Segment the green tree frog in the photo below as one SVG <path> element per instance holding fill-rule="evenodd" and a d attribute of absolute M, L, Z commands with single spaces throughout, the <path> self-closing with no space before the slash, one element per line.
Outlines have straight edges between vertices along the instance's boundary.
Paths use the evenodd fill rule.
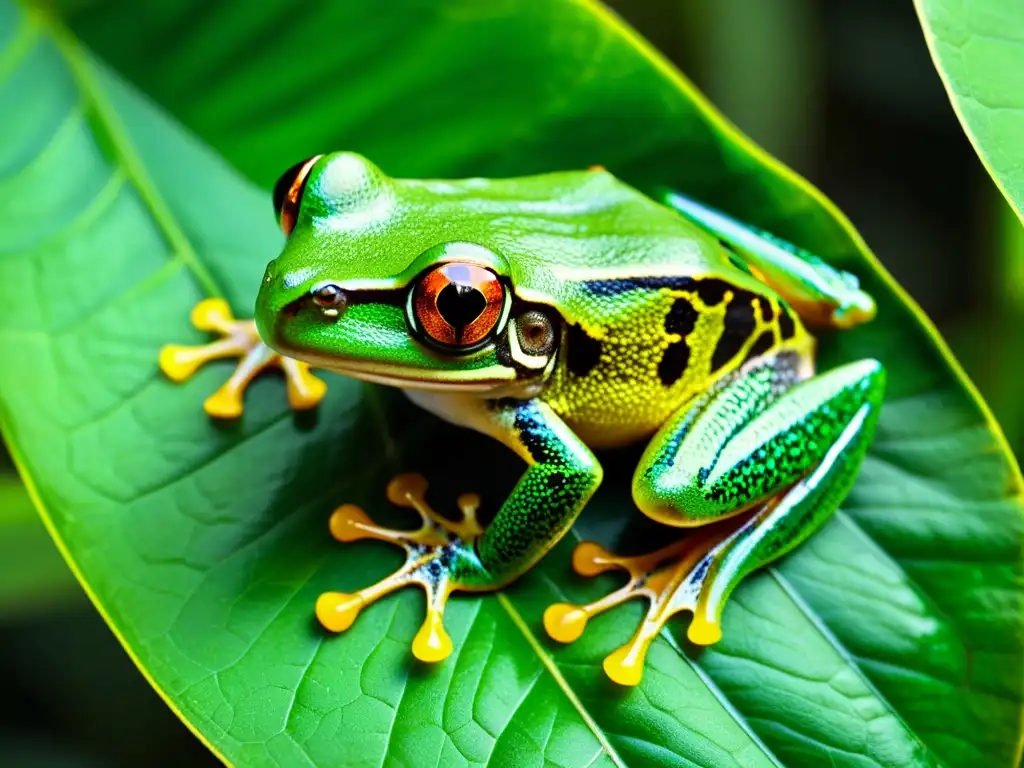
<path fill-rule="evenodd" d="M 672 614 L 690 611 L 689 640 L 706 645 L 719 640 L 722 608 L 740 579 L 802 543 L 837 507 L 851 487 L 873 433 L 883 398 L 885 375 L 881 363 L 867 358 L 816 374 L 811 327 L 848 328 L 873 318 L 876 305 L 851 276 L 798 249 L 674 192 L 655 201 L 599 168 L 510 179 L 416 180 L 390 178 L 362 156 L 341 152 L 311 158 L 286 171 L 276 186 L 273 203 L 287 243 L 266 269 L 252 321 L 235 321 L 222 301 L 204 301 L 192 313 L 195 324 L 225 337 L 204 347 L 166 347 L 160 365 L 172 379 L 183 380 L 208 359 L 236 355 L 242 359 L 231 379 L 205 403 L 209 414 L 225 417 L 240 415 L 245 385 L 261 370 L 274 364 L 284 370 L 293 407 L 315 406 L 324 388 L 311 366 L 402 389 L 414 402 L 443 419 L 480 431 L 512 449 L 528 467 L 486 528 L 476 522 L 477 496 L 460 497 L 461 521 L 437 514 L 425 500 L 426 482 L 420 475 L 399 475 L 386 489 L 391 502 L 418 510 L 424 524 L 416 531 L 385 529 L 352 504 L 340 506 L 330 518 L 330 531 L 341 542 L 375 538 L 405 547 L 407 560 L 396 573 L 353 594 L 325 593 L 315 611 L 326 630 L 344 632 L 366 605 L 407 584 L 427 592 L 427 617 L 411 646 L 419 660 L 441 661 L 453 650 L 442 619 L 451 592 L 497 590 L 527 571 L 566 533 L 602 481 L 602 468 L 592 450 L 647 441 L 631 485 L 638 509 L 664 526 L 689 530 L 678 542 L 641 557 L 617 557 L 592 542 L 577 545 L 572 565 L 584 577 L 615 568 L 629 573 L 626 585 L 590 605 L 553 604 L 543 615 L 544 627 L 556 642 L 579 638 L 589 618 L 635 596 L 647 598 L 650 608 L 631 641 L 605 659 L 604 669 L 619 684 L 639 683 L 648 646 Z"/>

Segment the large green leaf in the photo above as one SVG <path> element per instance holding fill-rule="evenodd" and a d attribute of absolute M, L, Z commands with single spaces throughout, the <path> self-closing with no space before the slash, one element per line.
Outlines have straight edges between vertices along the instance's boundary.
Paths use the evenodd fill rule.
<path fill-rule="evenodd" d="M 932 57 L 957 115 L 981 160 L 1020 218 L 1024 219 L 1024 77 L 1024 13 L 1017 0 L 914 0 Z"/>
<path fill-rule="evenodd" d="M 0 190 L 10 202 L 0 210 L 0 355 L 16 364 L 0 367 L 0 416 L 24 472 L 95 601 L 158 690 L 227 759 L 248 765 L 521 763 L 667 765 L 1006 765 L 1017 760 L 1022 691 L 1021 478 L 987 413 L 925 320 L 888 280 L 842 217 L 813 190 L 728 128 L 674 71 L 615 20 L 589 4 L 549 1 L 406 3 L 383 15 L 374 3 L 336 3 L 303 14 L 275 4 L 108 3 L 68 19 L 84 38 L 260 185 L 297 157 L 337 146 L 365 151 L 393 175 L 503 174 L 602 163 L 639 186 L 668 183 L 779 233 L 860 274 L 881 305 L 877 323 L 824 341 L 823 365 L 866 355 L 881 358 L 890 370 L 890 392 L 874 446 L 845 511 L 779 567 L 748 580 L 726 611 L 723 643 L 698 655 L 685 645 L 680 623 L 654 644 L 642 686 L 622 691 L 603 678 L 599 660 L 630 635 L 638 605 L 600 617 L 572 647 L 554 647 L 538 631 L 542 608 L 552 600 L 593 598 L 612 581 L 585 582 L 568 571 L 569 540 L 504 595 L 457 599 L 448 617 L 457 653 L 437 669 L 413 665 L 407 649 L 423 609 L 420 595 L 402 593 L 372 608 L 342 637 L 324 637 L 310 618 L 316 594 L 327 589 L 355 589 L 398 564 L 397 552 L 370 544 L 341 549 L 326 534 L 326 514 L 340 501 L 355 501 L 384 518 L 383 483 L 395 469 L 423 469 L 436 479 L 439 503 L 471 484 L 496 503 L 519 469 L 513 456 L 475 436 L 439 425 L 391 393 L 331 376 L 329 395 L 314 421 L 293 418 L 285 409 L 279 380 L 258 381 L 239 425 L 210 425 L 197 406 L 228 370 L 213 367 L 185 386 L 172 386 L 156 373 L 153 353 L 165 342 L 200 338 L 187 324 L 187 309 L 204 294 L 223 293 L 241 314 L 249 308 L 264 265 L 280 245 L 265 196 L 89 56 L 60 26 L 45 27 L 4 5 L 0 15 Z M 627 492 L 632 450 L 606 456 L 607 482 L 574 533 L 640 549 L 662 535 L 636 517 Z"/>

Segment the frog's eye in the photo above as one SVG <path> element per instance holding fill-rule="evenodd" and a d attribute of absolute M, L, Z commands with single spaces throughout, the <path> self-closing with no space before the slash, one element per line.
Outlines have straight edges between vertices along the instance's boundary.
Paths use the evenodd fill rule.
<path fill-rule="evenodd" d="M 273 202 L 275 213 L 281 228 L 286 236 L 290 234 L 295 224 L 306 180 L 312 167 L 322 155 L 317 155 L 294 165 L 284 172 L 275 184 L 273 192 Z"/>
<path fill-rule="evenodd" d="M 411 309 L 415 326 L 432 341 L 445 346 L 464 349 L 472 347 L 485 340 L 495 329 L 501 317 L 505 295 L 504 287 L 498 277 L 487 268 L 465 263 L 446 263 L 433 268 L 418 281 L 411 295 Z"/>

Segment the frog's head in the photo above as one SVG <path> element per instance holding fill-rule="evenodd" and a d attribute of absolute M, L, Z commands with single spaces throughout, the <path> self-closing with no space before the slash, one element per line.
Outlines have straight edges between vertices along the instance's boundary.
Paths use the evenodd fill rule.
<path fill-rule="evenodd" d="M 256 320 L 262 338 L 277 351 L 320 367 L 362 379 L 409 388 L 470 391 L 498 394 L 526 391 L 543 380 L 552 367 L 561 332 L 553 310 L 519 301 L 514 293 L 508 262 L 494 250 L 459 236 L 467 229 L 451 226 L 439 206 L 418 198 L 414 182 L 393 181 L 366 159 L 348 152 L 310 158 L 288 170 L 275 186 L 274 201 L 279 222 L 288 239 L 280 256 L 269 264 L 257 299 Z"/>

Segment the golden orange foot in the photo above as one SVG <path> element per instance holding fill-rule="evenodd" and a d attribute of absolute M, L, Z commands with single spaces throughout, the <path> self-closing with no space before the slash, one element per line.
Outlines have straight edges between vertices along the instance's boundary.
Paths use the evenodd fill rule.
<path fill-rule="evenodd" d="M 243 413 L 243 394 L 250 382 L 263 370 L 274 366 L 282 370 L 286 378 L 289 403 L 293 409 L 303 410 L 315 407 L 327 392 L 325 383 L 312 374 L 309 365 L 280 355 L 265 345 L 260 338 L 253 320 L 235 320 L 227 303 L 221 299 L 206 299 L 196 305 L 191 314 L 191 322 L 199 330 L 219 333 L 223 338 L 209 344 L 197 346 L 167 345 L 159 352 L 159 367 L 167 377 L 176 382 L 186 381 L 207 361 L 238 356 L 240 361 L 231 377 L 215 393 L 204 401 L 204 410 L 211 416 L 221 418 L 237 418 Z"/>
<path fill-rule="evenodd" d="M 393 504 L 417 510 L 423 526 L 413 531 L 384 528 L 374 523 L 361 508 L 349 503 L 336 509 L 329 520 L 330 531 L 336 540 L 347 543 L 363 539 L 375 539 L 399 545 L 407 551 L 406 563 L 394 573 L 377 583 L 352 594 L 333 592 L 322 593 L 316 604 L 316 614 L 321 624 L 330 631 L 343 632 L 349 628 L 363 608 L 395 590 L 413 584 L 420 586 L 426 594 L 427 610 L 426 619 L 411 644 L 414 656 L 425 663 L 444 660 L 452 651 L 452 643 L 443 626 L 443 615 L 447 600 L 453 590 L 464 587 L 451 579 L 448 566 L 454 546 L 474 541 L 483 532 L 475 518 L 481 500 L 477 494 L 463 494 L 456 500 L 463 519 L 456 523 L 436 513 L 426 502 L 427 480 L 419 474 L 397 475 L 387 486 L 387 497 Z"/>
<path fill-rule="evenodd" d="M 630 579 L 623 587 L 588 605 L 555 603 L 546 610 L 543 619 L 545 629 L 552 639 L 564 643 L 572 642 L 581 636 L 590 618 L 626 601 L 641 597 L 649 600 L 648 612 L 631 640 L 608 656 L 603 663 L 604 671 L 614 682 L 624 685 L 637 685 L 641 680 L 647 652 L 653 640 L 672 616 L 684 610 L 695 614 L 687 633 L 689 640 L 700 645 L 712 644 L 721 638 L 721 633 L 716 610 L 702 610 L 707 600 L 706 586 L 712 583 L 715 557 L 727 542 L 726 533 L 719 530 L 698 531 L 671 545 L 648 555 L 633 557 L 616 557 L 594 542 L 582 542 L 575 548 L 572 559 L 574 571 L 589 578 L 610 570 L 625 570 Z"/>

